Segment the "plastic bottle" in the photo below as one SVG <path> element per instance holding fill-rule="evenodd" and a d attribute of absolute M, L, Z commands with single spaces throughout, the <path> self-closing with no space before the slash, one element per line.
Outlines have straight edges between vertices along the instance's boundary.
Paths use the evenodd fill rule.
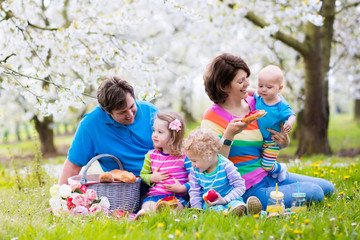
<path fill-rule="evenodd" d="M 272 191 L 268 200 L 267 205 L 266 212 L 269 213 L 284 213 L 285 211 L 284 199 L 284 195 L 282 192 L 276 191 Z"/>
<path fill-rule="evenodd" d="M 293 193 L 292 195 L 292 199 L 291 212 L 295 212 L 296 213 L 300 212 L 307 211 L 306 198 L 305 200 L 306 194 L 307 193 L 301 193 L 297 192 L 299 193 Z"/>

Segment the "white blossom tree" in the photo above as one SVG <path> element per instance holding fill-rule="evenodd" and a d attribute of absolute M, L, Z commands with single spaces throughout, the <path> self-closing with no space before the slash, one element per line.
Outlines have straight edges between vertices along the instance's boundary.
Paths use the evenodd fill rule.
<path fill-rule="evenodd" d="M 337 60 L 344 61 L 345 58 L 357 55 L 359 54 L 357 46 L 359 42 L 358 27 L 354 28 L 359 23 L 359 1 L 335 0 L 331 0 L 317 1 L 319 0 L 287 1 L 281 0 L 275 1 L 269 0 L 267 1 L 255 1 L 236 3 L 232 1 L 222 1 L 224 5 L 235 10 L 239 8 L 248 10 L 244 17 L 267 33 L 269 39 L 271 38 L 281 42 L 288 47 L 292 49 L 301 56 L 304 64 L 304 105 L 302 110 L 298 115 L 298 132 L 299 144 L 296 154 L 300 156 L 302 155 L 319 153 L 330 154 L 331 150 L 329 145 L 327 132 L 329 121 L 329 79 L 332 68 L 332 64 Z M 347 49 L 348 52 L 337 52 L 340 48 Z"/>
<path fill-rule="evenodd" d="M 170 0 L 161 1 L 133 0 L 128 1 L 32 0 L 10 1 L 0 0 L 0 62 L 1 96 L 10 93 L 9 89 L 25 99 L 27 111 L 33 113 L 33 118 L 41 123 L 48 121 L 48 129 L 52 121 L 61 118 L 69 108 L 80 108 L 96 100 L 87 96 L 93 96 L 99 80 L 108 75 L 121 75 L 133 83 L 140 98 L 151 100 L 162 94 L 166 106 L 172 106 L 175 99 L 180 101 L 179 107 L 186 111 L 199 102 L 191 99 L 195 84 L 193 79 L 200 79 L 207 64 L 217 55 L 223 52 L 229 52 L 242 56 L 251 67 L 253 80 L 258 70 L 266 64 L 275 63 L 284 69 L 287 81 L 286 97 L 299 112 L 298 119 L 300 141 L 298 155 L 317 153 L 330 153 L 327 135 L 329 116 L 329 91 L 332 87 L 328 80 L 343 73 L 350 75 L 360 70 L 351 59 L 358 57 L 359 31 L 356 27 L 359 21 L 358 1 L 334 0 L 325 1 L 311 0 L 290 0 L 240 1 L 219 0 L 196 1 L 184 0 L 180 1 Z M 347 76 L 342 83 L 350 82 Z"/>
<path fill-rule="evenodd" d="M 146 44 L 127 37 L 128 33 L 134 32 L 142 20 L 133 12 L 133 5 L 126 1 L 73 1 L 69 0 L 55 1 L 25 0 L 21 1 L 1 1 L 0 2 L 0 67 L 2 95 L 16 92 L 26 100 L 25 109 L 33 114 L 33 119 L 40 138 L 43 153 L 50 153 L 55 152 L 52 123 L 57 118 L 61 118 L 70 107 L 79 108 L 89 101 L 88 97 L 94 98 L 94 92 L 97 88 L 99 80 L 110 75 L 129 76 L 129 81 L 133 82 L 136 88 L 140 88 L 139 98 L 152 99 L 157 93 L 154 83 L 154 77 L 158 71 L 164 67 L 164 62 L 161 57 L 152 56 Z"/>

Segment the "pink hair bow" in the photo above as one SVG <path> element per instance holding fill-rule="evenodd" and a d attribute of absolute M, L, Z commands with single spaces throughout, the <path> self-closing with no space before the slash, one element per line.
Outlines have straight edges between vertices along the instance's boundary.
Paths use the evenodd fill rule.
<path fill-rule="evenodd" d="M 177 132 L 181 130 L 181 122 L 177 119 L 176 119 L 169 124 L 169 129 L 174 130 L 178 131 Z"/>

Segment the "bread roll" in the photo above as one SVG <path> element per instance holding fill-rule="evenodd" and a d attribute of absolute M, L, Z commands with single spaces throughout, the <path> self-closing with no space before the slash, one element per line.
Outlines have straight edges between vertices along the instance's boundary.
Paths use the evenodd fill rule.
<path fill-rule="evenodd" d="M 103 183 L 109 183 L 114 182 L 114 178 L 112 174 L 109 172 L 105 172 L 101 173 L 99 177 L 99 181 Z"/>
<path fill-rule="evenodd" d="M 129 172 L 125 172 L 127 173 L 123 173 L 120 178 L 120 181 L 122 181 L 127 183 L 131 183 L 136 181 L 136 177 L 133 173 Z"/>
<path fill-rule="evenodd" d="M 121 181 L 121 176 L 125 173 L 127 173 L 127 171 L 118 169 L 115 169 L 109 172 L 113 175 L 115 181 Z"/>

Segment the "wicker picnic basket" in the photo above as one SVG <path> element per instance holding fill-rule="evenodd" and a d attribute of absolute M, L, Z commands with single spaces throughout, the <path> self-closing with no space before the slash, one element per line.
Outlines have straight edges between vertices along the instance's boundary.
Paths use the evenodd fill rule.
<path fill-rule="evenodd" d="M 138 176 L 135 182 L 131 183 L 126 183 L 117 181 L 110 183 L 103 183 L 99 182 L 99 174 L 87 174 L 89 167 L 96 161 L 102 158 L 111 158 L 115 160 L 119 165 L 119 169 L 123 170 L 124 169 L 119 159 L 112 155 L 108 154 L 102 154 L 96 156 L 90 160 L 84 169 L 83 175 L 78 175 L 70 178 L 69 181 L 79 181 L 80 176 L 81 178 L 80 183 L 88 188 L 96 191 L 99 196 L 106 196 L 110 203 L 110 210 L 114 210 L 119 209 L 125 211 L 131 212 L 135 212 L 138 210 L 140 201 L 140 186 L 141 180 Z"/>

